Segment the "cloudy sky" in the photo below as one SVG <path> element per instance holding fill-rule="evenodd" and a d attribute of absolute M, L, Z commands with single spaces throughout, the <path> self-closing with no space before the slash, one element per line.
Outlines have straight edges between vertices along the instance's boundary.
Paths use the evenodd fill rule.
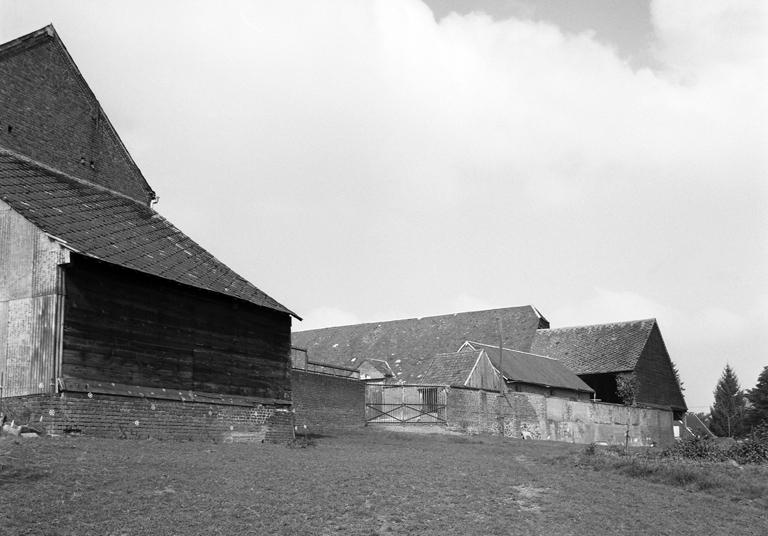
<path fill-rule="evenodd" d="M 764 1 L 480 0 L 410 0 L 294 2 L 74 1 L 0 0 L 0 42 L 53 23 L 159 198 L 158 210 L 226 263 L 306 319 L 297 329 L 527 304 L 537 305 L 554 327 L 656 317 L 673 358 L 682 372 L 689 407 L 705 410 L 726 361 L 734 367 L 744 387 L 752 387 L 768 358 L 768 40 L 768 18 Z"/>

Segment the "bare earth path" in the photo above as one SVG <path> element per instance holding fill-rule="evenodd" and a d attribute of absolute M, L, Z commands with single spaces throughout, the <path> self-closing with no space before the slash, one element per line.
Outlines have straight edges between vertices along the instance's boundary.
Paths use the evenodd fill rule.
<path fill-rule="evenodd" d="M 0 439 L 0 535 L 113 535 L 368 534 L 545 534 L 549 535 L 620 534 L 703 534 L 768 535 L 768 513 L 761 503 L 736 501 L 577 466 L 572 461 L 583 446 L 527 441 L 374 432 L 368 431 L 316 439 L 314 447 L 302 448 L 267 445 L 127 441 L 78 438 Z"/>

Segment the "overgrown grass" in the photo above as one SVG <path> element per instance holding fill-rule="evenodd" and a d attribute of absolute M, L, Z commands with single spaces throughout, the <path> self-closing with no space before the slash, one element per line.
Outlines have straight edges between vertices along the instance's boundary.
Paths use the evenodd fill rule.
<path fill-rule="evenodd" d="M 660 468 L 610 452 L 587 456 L 582 445 L 537 441 L 524 441 L 482 436 L 421 435 L 368 431 L 329 437 L 312 437 L 286 445 L 107 440 L 87 438 L 0 439 L 0 535 L 136 535 L 153 534 L 216 535 L 265 534 L 330 535 L 412 534 L 419 535 L 480 534 L 768 534 L 763 487 L 753 489 L 754 500 L 747 500 L 750 490 L 723 486 L 680 471 L 671 482 Z M 697 495 L 694 501 L 681 487 Z"/>
<path fill-rule="evenodd" d="M 699 440 L 680 444 L 663 451 L 646 450 L 625 452 L 619 448 L 603 448 L 592 445 L 587 446 L 578 458 L 578 464 L 600 471 L 611 472 L 692 491 L 700 491 L 736 502 L 742 502 L 768 509 L 768 464 L 740 464 L 727 455 L 733 450 L 719 451 L 713 442 L 703 443 Z"/>

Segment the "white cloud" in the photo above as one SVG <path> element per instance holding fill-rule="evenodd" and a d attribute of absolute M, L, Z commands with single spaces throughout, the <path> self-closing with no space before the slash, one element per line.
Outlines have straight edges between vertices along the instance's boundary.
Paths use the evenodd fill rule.
<path fill-rule="evenodd" d="M 765 2 L 653 2 L 657 69 L 635 69 L 588 33 L 569 36 L 550 23 L 451 15 L 436 23 L 428 9 L 416 0 L 198 3 L 133 1 L 128 11 L 120 1 L 77 4 L 38 1 L 0 2 L 0 29 L 7 40 L 53 21 L 147 178 L 161 196 L 160 210 L 204 246 L 306 319 L 299 329 L 371 319 L 437 314 L 478 304 L 555 303 L 541 312 L 559 326 L 559 317 L 579 324 L 655 315 L 685 360 L 720 363 L 727 357 L 696 342 L 725 339 L 768 292 L 757 284 L 768 270 L 768 185 Z M 742 363 L 755 363 L 747 343 L 728 339 Z"/>

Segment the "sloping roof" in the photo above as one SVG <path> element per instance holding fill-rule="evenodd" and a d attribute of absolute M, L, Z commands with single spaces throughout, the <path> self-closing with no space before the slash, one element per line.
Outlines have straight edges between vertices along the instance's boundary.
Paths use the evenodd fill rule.
<path fill-rule="evenodd" d="M 393 377 L 394 373 L 389 365 L 387 361 L 378 359 L 366 359 L 359 365 L 358 369 L 366 364 L 380 373 L 384 378 Z"/>
<path fill-rule="evenodd" d="M 241 299 L 254 304 L 298 316 L 241 277 L 184 234 L 167 220 L 149 207 L 128 197 L 57 172 L 13 153 L 0 149 L 0 199 L 39 228 L 74 252 L 103 261 L 194 287 Z"/>
<path fill-rule="evenodd" d="M 24 52 L 38 46 L 50 44 L 61 53 L 70 72 L 76 80 L 82 91 L 84 96 L 95 108 L 99 121 L 106 129 L 109 135 L 114 141 L 116 147 L 125 159 L 132 170 L 136 187 L 141 192 L 142 200 L 147 204 L 156 199 L 156 195 L 132 157 L 85 79 L 52 24 L 45 27 L 0 45 L 0 61 Z M 44 66 L 40 66 L 40 72 L 44 72 Z"/>
<path fill-rule="evenodd" d="M 468 345 L 479 350 L 484 348 L 496 370 L 501 370 L 505 378 L 511 381 L 552 387 L 556 387 L 589 392 L 595 391 L 590 387 L 575 374 L 556 359 L 521 351 L 502 348 L 502 359 L 500 364 L 498 346 L 474 342 L 469 342 Z"/>
<path fill-rule="evenodd" d="M 498 340 L 498 319 L 502 320 L 504 346 L 515 349 L 528 350 L 538 327 L 548 326 L 547 321 L 531 306 L 516 307 L 459 313 L 414 319 L 407 319 L 293 332 L 293 344 L 306 348 L 309 356 L 313 361 L 345 366 L 366 358 L 382 359 L 388 362 L 398 379 L 411 378 L 416 382 L 427 364 L 435 355 L 454 352 L 467 340 Z"/>
<path fill-rule="evenodd" d="M 552 329 L 541 329 L 537 331 L 530 350 L 533 353 L 558 359 L 567 367 L 579 375 L 629 371 L 634 369 L 655 324 L 656 319 L 646 319 L 633 321 Z"/>
<path fill-rule="evenodd" d="M 441 354 L 436 355 L 427 365 L 418 381 L 407 383 L 419 383 L 425 385 L 435 385 L 464 386 L 471 373 L 477 361 L 482 355 L 482 350 L 466 350 L 458 352 Z"/>

